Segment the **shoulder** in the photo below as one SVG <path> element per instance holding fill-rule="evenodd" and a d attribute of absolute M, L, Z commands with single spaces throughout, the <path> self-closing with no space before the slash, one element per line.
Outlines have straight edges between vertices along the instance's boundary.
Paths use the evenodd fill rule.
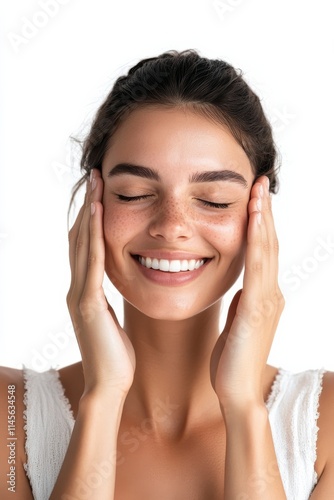
<path fill-rule="evenodd" d="M 52 371 L 48 370 L 42 373 L 30 370 L 15 369 L 10 367 L 0 366 L 0 498 L 9 498 L 7 479 L 11 477 L 13 485 L 13 492 L 17 493 L 17 498 L 33 499 L 30 483 L 24 467 L 27 462 L 26 447 L 26 434 L 25 427 L 27 423 L 24 417 L 25 407 L 25 391 L 31 385 L 37 383 L 39 390 L 46 387 L 44 383 L 48 384 L 57 378 L 53 378 L 56 371 L 74 414 L 83 391 L 84 382 L 81 362 Z M 12 477 L 6 475 L 12 473 Z M 37 381 L 42 381 L 42 385 Z M 55 387 L 54 382 L 51 387 Z"/>
<path fill-rule="evenodd" d="M 19 498 L 33 499 L 32 495 L 30 485 L 23 466 L 26 461 L 25 448 L 25 444 L 24 419 L 23 415 L 24 409 L 24 383 L 23 370 L 6 367 L 0 367 L 0 440 L 1 444 L 0 449 L 0 498 L 7 498 L 10 492 L 16 492 Z"/>
<path fill-rule="evenodd" d="M 1 396 L 0 404 L 1 426 L 1 430 L 3 430 L 4 421 L 7 424 L 7 423 L 8 407 L 16 406 L 21 406 L 19 402 L 23 402 L 24 388 L 23 371 L 18 369 L 7 367 L 0 366 L 0 398 Z M 18 419 L 18 414 L 14 416 Z M 7 431 L 7 425 L 6 426 Z"/>
<path fill-rule="evenodd" d="M 0 432 L 7 438 L 6 434 L 11 430 L 8 428 L 10 420 L 12 421 L 16 432 L 20 432 L 23 427 L 23 413 L 24 383 L 23 370 L 0 366 L 0 413 L 1 423 Z"/>
<path fill-rule="evenodd" d="M 334 372 L 324 372 L 322 384 L 322 390 L 319 399 L 318 413 L 319 413 L 318 422 L 318 426 L 317 463 L 318 475 L 321 475 L 328 463 L 332 462 L 334 467 Z M 334 469 L 331 471 L 334 477 Z"/>
<path fill-rule="evenodd" d="M 19 384 L 23 382 L 23 370 L 4 366 L 0 366 L 0 386 L 1 388 L 5 387 L 7 382 L 11 381 L 15 382 Z"/>
<path fill-rule="evenodd" d="M 329 423 L 328 416 L 334 416 L 334 372 L 330 371 L 326 371 L 323 376 L 322 389 L 321 394 L 319 400 L 319 421 L 323 416 L 324 422 L 322 423 Z M 331 421 L 331 427 L 334 427 L 334 418 Z"/>
<path fill-rule="evenodd" d="M 77 362 L 77 363 L 66 366 L 58 370 L 59 379 L 63 387 L 65 396 L 66 396 L 69 402 L 75 420 L 78 410 L 79 402 L 84 390 L 84 378 L 82 366 L 82 362 Z"/>
<path fill-rule="evenodd" d="M 313 493 L 310 498 L 313 500 L 320 500 L 324 498 L 334 498 L 334 372 L 327 371 L 323 377 L 322 391 L 319 400 L 318 436 L 317 449 L 316 471 L 319 479 Z"/>

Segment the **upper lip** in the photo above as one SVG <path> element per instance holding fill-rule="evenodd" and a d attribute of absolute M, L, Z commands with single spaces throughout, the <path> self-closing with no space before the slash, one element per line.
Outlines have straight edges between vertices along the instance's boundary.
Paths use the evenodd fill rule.
<path fill-rule="evenodd" d="M 181 251 L 175 251 L 153 250 L 144 250 L 132 253 L 133 256 L 139 256 L 159 259 L 174 260 L 193 260 L 209 259 L 213 257 L 204 256 L 203 254 L 192 253 Z"/>

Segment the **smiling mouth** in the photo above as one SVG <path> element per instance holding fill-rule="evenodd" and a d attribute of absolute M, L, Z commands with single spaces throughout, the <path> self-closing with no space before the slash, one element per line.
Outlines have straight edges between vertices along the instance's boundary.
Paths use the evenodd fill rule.
<path fill-rule="evenodd" d="M 179 260 L 173 260 L 161 259 L 146 257 L 138 255 L 132 256 L 143 266 L 147 268 L 164 272 L 174 273 L 183 272 L 187 272 L 196 270 L 203 266 L 207 261 L 212 259 L 205 258 L 201 259 L 194 260 L 196 259 L 186 260 L 187 259 Z"/>

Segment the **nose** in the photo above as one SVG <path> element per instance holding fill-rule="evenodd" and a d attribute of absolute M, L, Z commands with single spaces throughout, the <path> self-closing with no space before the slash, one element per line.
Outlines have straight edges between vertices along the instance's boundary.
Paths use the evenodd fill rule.
<path fill-rule="evenodd" d="M 179 240 L 189 239 L 193 234 L 192 222 L 187 209 L 175 200 L 165 200 L 160 206 L 150 223 L 149 230 L 150 235 L 155 238 L 164 240 L 168 242 L 173 242 Z"/>

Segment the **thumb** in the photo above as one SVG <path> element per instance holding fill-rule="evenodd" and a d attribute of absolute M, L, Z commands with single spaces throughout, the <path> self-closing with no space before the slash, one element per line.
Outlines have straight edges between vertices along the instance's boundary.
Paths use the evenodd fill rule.
<path fill-rule="evenodd" d="M 240 289 L 234 296 L 231 303 L 229 308 L 225 325 L 223 330 L 222 335 L 226 336 L 230 330 L 234 319 L 236 314 L 236 312 L 241 294 L 242 293 L 242 289 Z"/>
<path fill-rule="evenodd" d="M 236 312 L 239 301 L 242 292 L 241 288 L 234 296 L 231 303 L 228 311 L 226 323 L 224 328 L 216 343 L 211 356 L 210 367 L 210 373 L 211 383 L 214 389 L 215 387 L 215 379 L 220 357 L 225 345 L 227 337 L 235 317 Z"/>

